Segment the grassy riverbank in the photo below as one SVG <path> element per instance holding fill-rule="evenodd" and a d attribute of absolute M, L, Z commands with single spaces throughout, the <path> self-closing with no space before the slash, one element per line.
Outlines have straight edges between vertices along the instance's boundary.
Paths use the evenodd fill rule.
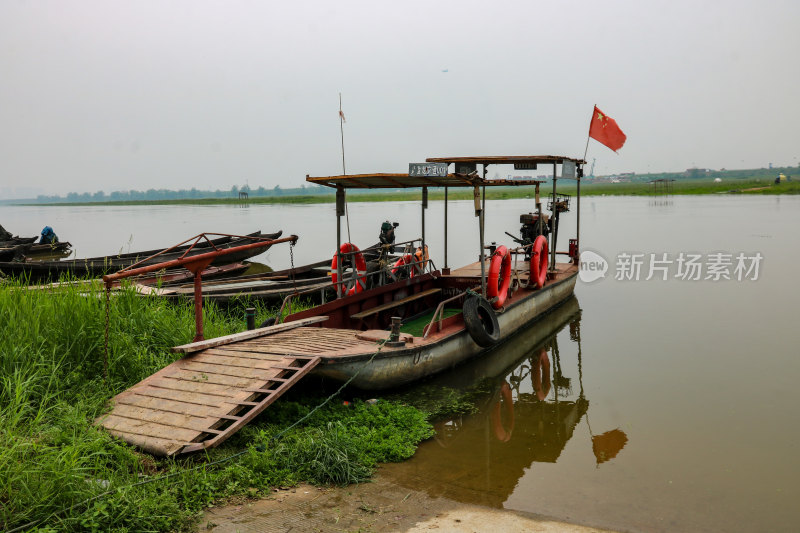
<path fill-rule="evenodd" d="M 675 180 L 672 184 L 672 195 L 743 194 L 768 194 L 773 195 L 800 194 L 800 180 L 782 183 L 778 185 L 773 183 L 773 178 L 727 178 L 717 184 L 713 178 Z M 192 205 L 293 204 L 308 204 L 333 203 L 336 199 L 332 193 L 317 195 L 252 197 L 245 201 L 234 198 L 221 198 L 119 201 L 59 203 L 55 204 L 25 204 L 29 205 L 56 205 L 65 206 L 88 205 L 109 206 L 124 205 Z M 663 192 L 656 193 L 652 184 L 645 182 L 613 183 L 596 183 L 584 181 L 581 187 L 581 196 L 663 196 Z M 355 191 L 348 194 L 348 202 L 416 201 L 420 198 L 419 190 L 390 191 Z M 493 200 L 531 197 L 532 193 L 531 187 L 493 187 L 486 190 L 487 198 Z M 472 200 L 472 190 L 459 188 L 450 190 L 447 197 L 451 200 Z M 567 194 L 575 194 L 576 188 L 575 181 L 559 182 L 558 191 Z M 444 190 L 433 187 L 429 193 L 429 199 L 435 201 L 444 200 Z M 542 185 L 542 194 L 547 194 L 550 186 Z"/>
<path fill-rule="evenodd" d="M 105 300 L 97 289 L 85 293 L 74 287 L 55 290 L 31 290 L 12 282 L 0 282 L 0 530 L 13 530 L 42 519 L 45 530 L 162 531 L 190 530 L 201 510 L 234 497 L 265 495 L 274 487 L 305 481 L 316 484 L 343 484 L 366 480 L 378 462 L 400 461 L 412 455 L 418 443 L 432 434 L 425 412 L 391 401 L 370 405 L 358 401 L 350 408 L 334 400 L 314 413 L 309 419 L 273 440 L 323 400 L 320 391 L 293 391 L 252 423 L 210 454 L 177 459 L 157 459 L 140 453 L 92 425 L 93 420 L 106 411 L 108 399 L 174 360 L 169 347 L 191 341 L 194 328 L 192 308 L 122 290 L 111 299 L 108 380 L 103 379 Z M 206 335 L 212 337 L 243 330 L 243 320 L 210 304 L 205 311 Z M 259 307 L 257 319 L 263 320 L 272 310 Z M 210 465 L 241 451 L 245 452 L 231 461 Z"/>

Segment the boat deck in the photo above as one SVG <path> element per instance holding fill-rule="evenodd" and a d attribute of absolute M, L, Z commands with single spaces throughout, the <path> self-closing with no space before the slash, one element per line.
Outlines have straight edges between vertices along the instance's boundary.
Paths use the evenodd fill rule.
<path fill-rule="evenodd" d="M 450 271 L 449 277 L 474 277 L 479 280 L 481 276 L 481 263 L 477 261 L 473 263 Z M 556 263 L 555 277 L 550 279 L 557 281 L 570 274 L 576 270 L 576 265 L 569 263 Z M 517 277 L 524 283 L 529 280 L 530 270 L 530 261 L 518 260 L 515 268 Z M 488 273 L 490 263 L 486 260 L 486 272 Z M 514 269 L 514 262 L 512 257 L 512 269 Z"/>

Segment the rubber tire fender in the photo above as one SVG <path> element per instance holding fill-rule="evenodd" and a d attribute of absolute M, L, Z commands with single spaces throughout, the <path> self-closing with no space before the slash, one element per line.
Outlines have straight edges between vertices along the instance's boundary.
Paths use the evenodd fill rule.
<path fill-rule="evenodd" d="M 463 308 L 463 315 L 466 328 L 468 333 L 475 343 L 482 347 L 488 347 L 493 345 L 499 341 L 500 337 L 500 329 L 496 314 L 494 310 L 487 300 L 482 297 L 474 296 L 466 299 Z"/>

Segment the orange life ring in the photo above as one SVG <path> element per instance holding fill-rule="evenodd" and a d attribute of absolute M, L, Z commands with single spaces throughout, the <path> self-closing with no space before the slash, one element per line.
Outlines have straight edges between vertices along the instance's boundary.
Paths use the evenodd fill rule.
<path fill-rule="evenodd" d="M 532 374 L 533 387 L 537 397 L 540 401 L 544 401 L 547 397 L 550 391 L 551 386 L 550 367 L 550 361 L 546 349 L 542 348 L 539 355 L 533 363 Z"/>
<path fill-rule="evenodd" d="M 514 410 L 511 386 L 504 381 L 500 389 L 501 398 L 494 405 L 491 415 L 491 420 L 494 434 L 496 438 L 502 442 L 508 442 L 511 438 L 514 427 Z M 503 426 L 501 412 L 501 404 L 505 405 L 506 417 L 508 419 L 509 429 L 507 429 Z"/>
<path fill-rule="evenodd" d="M 500 309 L 506 301 L 511 278 L 511 255 L 506 247 L 501 245 L 495 251 L 491 258 L 487 284 L 487 296 L 495 309 Z"/>
<path fill-rule="evenodd" d="M 354 252 L 353 256 L 355 264 L 356 276 L 356 284 L 347 291 L 348 296 L 361 292 L 366 289 L 366 274 L 367 268 L 365 258 L 356 245 L 349 243 L 343 243 L 338 253 L 334 254 L 331 265 L 331 274 L 332 282 L 336 287 L 337 294 L 344 294 L 344 288 L 337 285 L 338 279 L 338 260 L 339 254 L 350 254 Z"/>
<path fill-rule="evenodd" d="M 417 247 L 417 248 L 414 254 L 414 270 L 416 270 L 417 274 L 424 274 L 425 268 L 429 259 L 428 248 L 425 244 L 424 255 L 423 252 L 422 247 Z"/>
<path fill-rule="evenodd" d="M 535 284 L 536 288 L 542 288 L 546 281 L 547 276 L 549 248 L 546 236 L 538 235 L 533 244 L 530 265 L 530 278 Z"/>

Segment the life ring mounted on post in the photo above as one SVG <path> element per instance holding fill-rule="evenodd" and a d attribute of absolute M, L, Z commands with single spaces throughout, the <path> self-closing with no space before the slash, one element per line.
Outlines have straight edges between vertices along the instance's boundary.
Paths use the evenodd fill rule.
<path fill-rule="evenodd" d="M 536 288 L 539 289 L 544 286 L 547 277 L 549 249 L 546 237 L 540 235 L 535 238 L 533 245 L 530 262 L 530 281 L 534 282 Z"/>
<path fill-rule="evenodd" d="M 506 247 L 501 244 L 495 251 L 491 258 L 487 284 L 487 296 L 495 309 L 500 309 L 506 301 L 511 280 L 511 255 Z"/>
<path fill-rule="evenodd" d="M 355 284 L 346 291 L 347 296 L 353 295 L 361 292 L 366 289 L 366 276 L 367 266 L 364 256 L 356 245 L 349 243 L 343 243 L 340 247 L 339 252 L 334 254 L 331 265 L 331 274 L 332 282 L 335 286 L 337 295 L 344 295 L 345 293 L 345 288 L 339 285 L 338 272 L 338 258 L 340 254 L 346 254 L 353 257 L 353 263 L 355 266 L 354 278 Z"/>

